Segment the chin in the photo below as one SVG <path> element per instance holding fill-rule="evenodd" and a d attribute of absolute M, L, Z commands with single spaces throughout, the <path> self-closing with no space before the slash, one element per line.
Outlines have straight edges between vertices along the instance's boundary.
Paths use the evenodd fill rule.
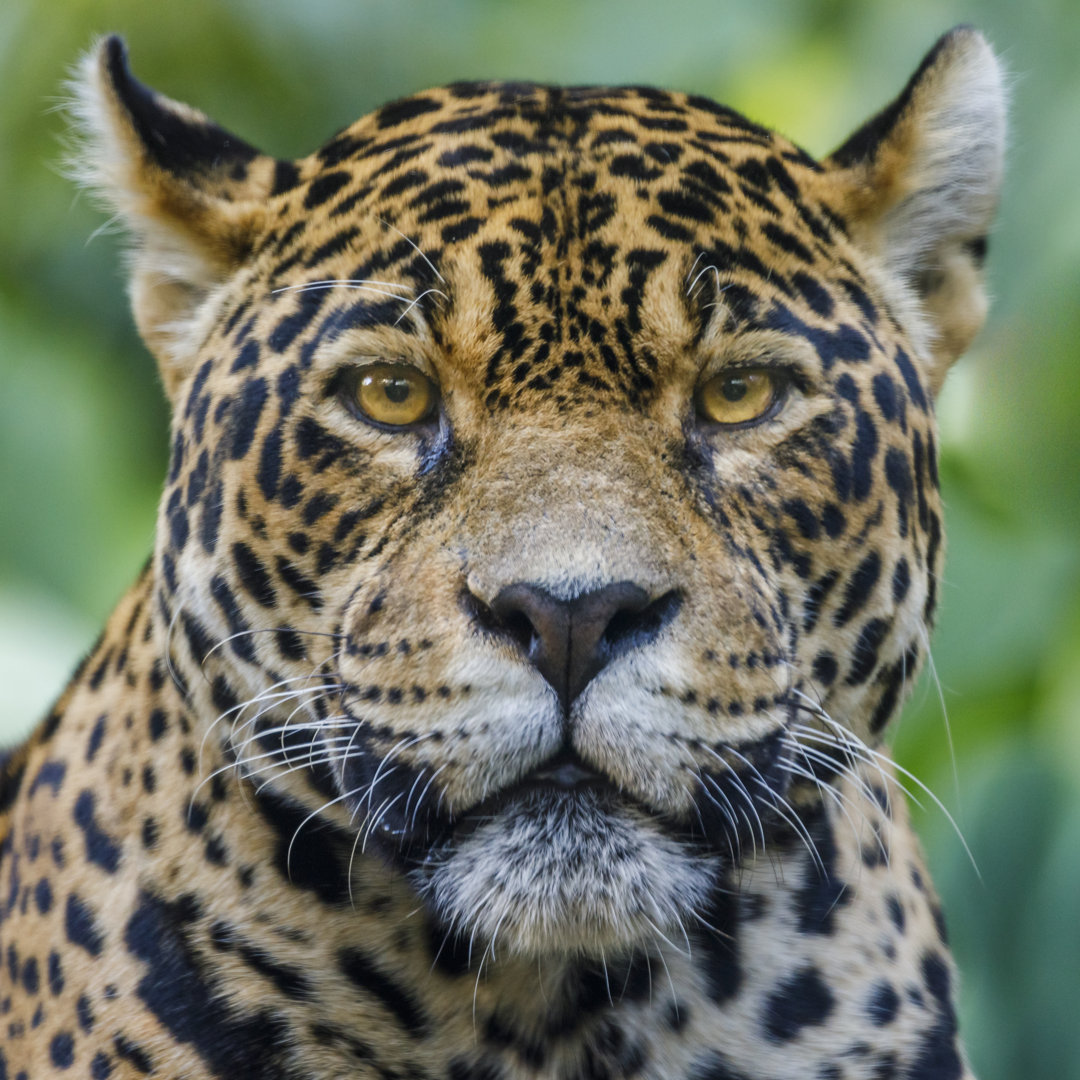
<path fill-rule="evenodd" d="M 472 811 L 409 872 L 413 883 L 438 922 L 485 957 L 593 956 L 600 958 L 684 936 L 684 927 L 694 924 L 720 874 L 719 860 L 655 817 L 607 790 L 541 790 L 512 796 Z"/>

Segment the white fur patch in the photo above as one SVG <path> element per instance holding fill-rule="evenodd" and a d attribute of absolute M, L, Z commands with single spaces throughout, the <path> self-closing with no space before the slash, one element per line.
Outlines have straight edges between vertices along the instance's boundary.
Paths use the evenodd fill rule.
<path fill-rule="evenodd" d="M 663 834 L 649 817 L 621 805 L 611 805 L 593 791 L 523 795 L 442 852 L 433 853 L 430 866 L 414 874 L 414 884 L 448 926 L 497 958 L 500 950 L 527 956 L 587 954 L 594 957 L 636 945 L 683 939 L 683 926 L 695 924 L 694 913 L 704 905 L 718 868 L 711 862 L 694 856 L 686 847 Z"/>

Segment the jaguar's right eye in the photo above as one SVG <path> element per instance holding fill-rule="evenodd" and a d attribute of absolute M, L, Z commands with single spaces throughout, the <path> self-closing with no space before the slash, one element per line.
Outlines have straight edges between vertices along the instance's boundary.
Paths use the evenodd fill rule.
<path fill-rule="evenodd" d="M 348 409 L 359 418 L 380 427 L 391 429 L 406 429 L 423 423 L 434 416 L 439 397 L 438 388 L 430 378 L 411 365 L 398 363 L 374 363 L 349 369 L 340 381 L 338 395 Z"/>

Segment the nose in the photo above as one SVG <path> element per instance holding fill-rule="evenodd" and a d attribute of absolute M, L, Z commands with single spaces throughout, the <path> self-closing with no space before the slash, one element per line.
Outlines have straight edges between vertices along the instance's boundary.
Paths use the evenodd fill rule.
<path fill-rule="evenodd" d="M 503 588 L 489 605 L 501 629 L 518 642 L 534 666 L 555 691 L 565 711 L 615 655 L 653 639 L 677 609 L 680 597 L 674 590 L 652 600 L 644 588 L 628 581 L 614 583 L 564 600 L 533 584 L 514 583 Z"/>

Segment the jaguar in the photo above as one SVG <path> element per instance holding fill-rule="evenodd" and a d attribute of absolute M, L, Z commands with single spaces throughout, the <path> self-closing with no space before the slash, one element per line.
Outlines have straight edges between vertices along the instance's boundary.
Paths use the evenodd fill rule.
<path fill-rule="evenodd" d="M 970 1077 L 953 1007 L 955 976 L 940 909 L 905 807 L 910 778 L 892 762 L 885 733 L 926 657 L 944 551 L 934 398 L 986 315 L 983 265 L 1002 172 L 1005 106 L 1001 70 L 982 34 L 963 26 L 940 38 L 897 97 L 824 160 L 705 97 L 650 89 L 463 82 L 385 104 L 298 161 L 276 159 L 134 79 L 117 36 L 97 43 L 74 82 L 77 176 L 128 229 L 130 302 L 172 408 L 171 445 L 153 555 L 51 711 L 26 741 L 4 754 L 0 782 L 0 1076 L 617 1080 L 953 1080 Z"/>

